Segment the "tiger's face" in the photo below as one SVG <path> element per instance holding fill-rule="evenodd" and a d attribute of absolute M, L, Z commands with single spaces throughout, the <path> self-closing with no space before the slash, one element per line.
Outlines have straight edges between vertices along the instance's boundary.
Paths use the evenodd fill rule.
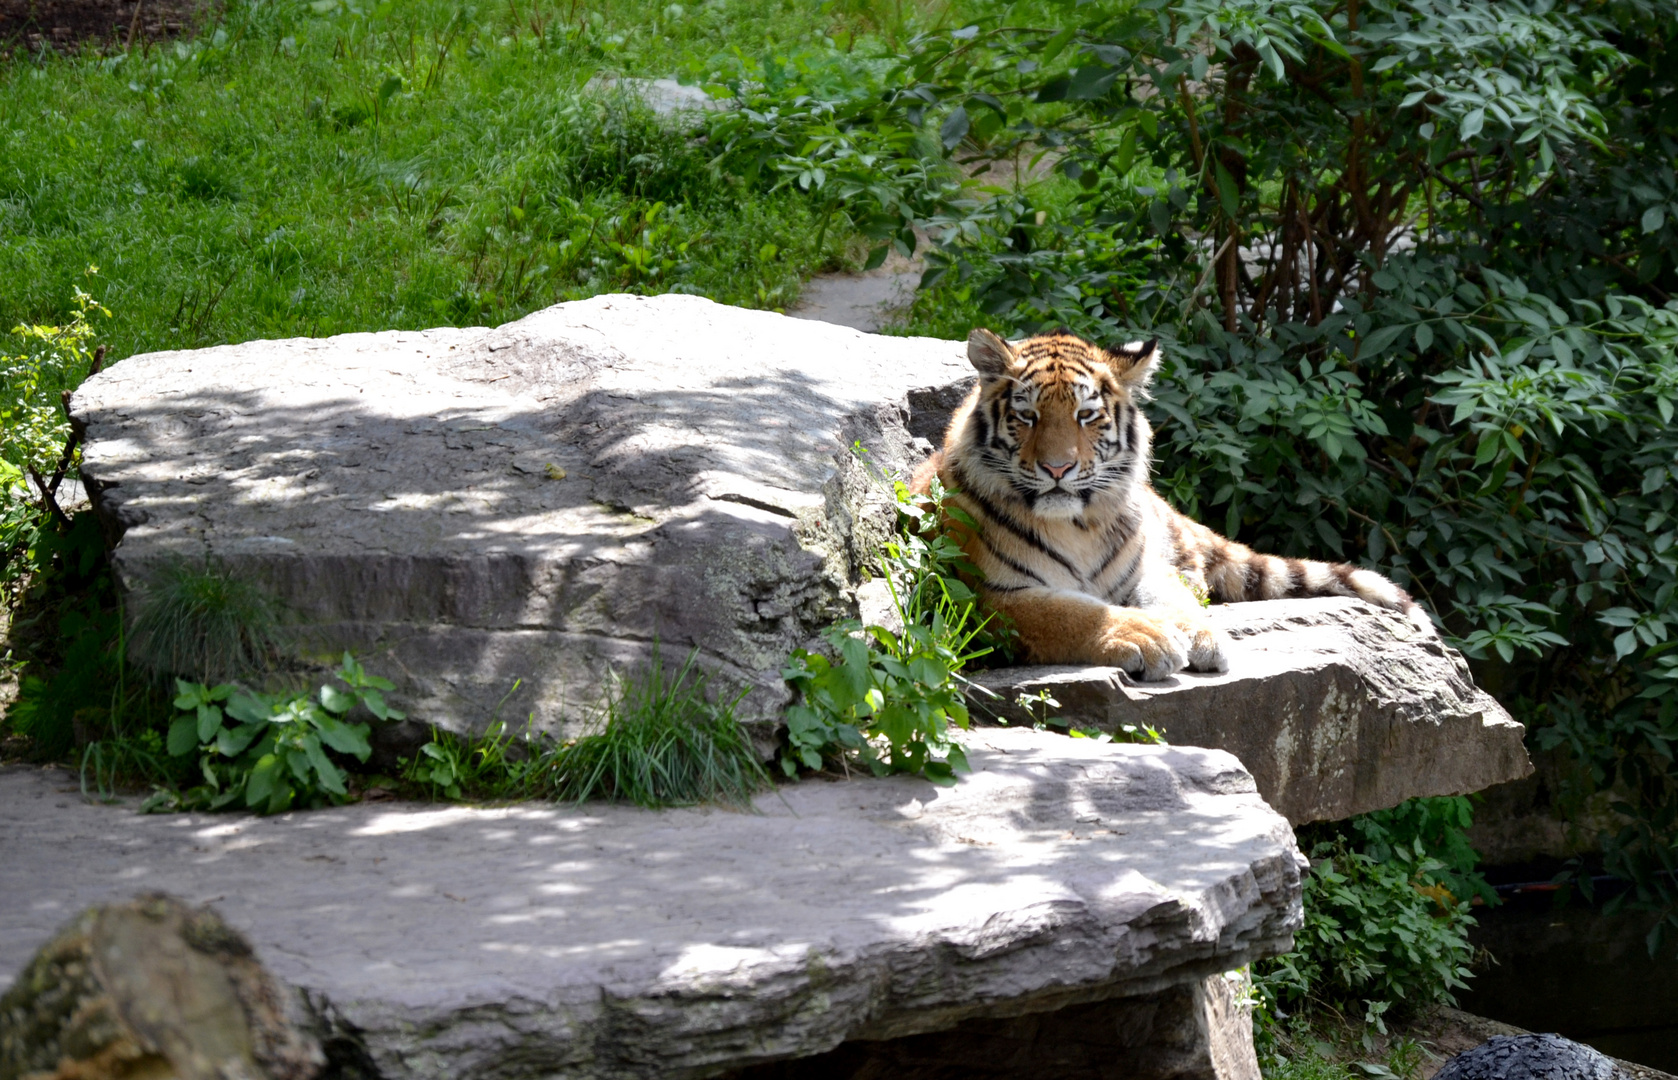
<path fill-rule="evenodd" d="M 1149 431 L 1137 404 L 1158 362 L 1157 341 L 1137 342 L 1108 351 L 1069 334 L 1042 335 L 1011 346 L 986 330 L 975 330 L 969 338 L 969 358 L 982 377 L 974 418 L 980 425 L 975 446 L 984 468 L 1035 514 L 1049 518 L 1078 518 L 1105 494 L 1127 494 L 1130 486 L 1148 467 Z"/>

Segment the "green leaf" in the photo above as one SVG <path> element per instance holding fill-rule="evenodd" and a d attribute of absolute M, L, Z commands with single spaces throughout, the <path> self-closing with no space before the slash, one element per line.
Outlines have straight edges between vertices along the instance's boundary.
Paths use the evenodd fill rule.
<path fill-rule="evenodd" d="M 957 106 L 944 121 L 940 128 L 940 139 L 946 149 L 954 149 L 966 136 L 970 128 L 970 119 L 965 106 Z"/>
<path fill-rule="evenodd" d="M 1434 338 L 1434 332 L 1430 324 L 1424 322 L 1416 324 L 1414 328 L 1414 345 L 1417 352 L 1421 353 L 1427 351 L 1432 345 Z"/>
<path fill-rule="evenodd" d="M 1641 225 L 1644 233 L 1653 233 L 1659 231 L 1665 224 L 1666 214 L 1665 207 L 1656 205 L 1647 208 L 1641 216 Z"/>
<path fill-rule="evenodd" d="M 368 738 L 371 729 L 365 724 L 345 724 L 329 716 L 322 716 L 316 723 L 316 728 L 325 744 L 338 752 L 352 755 L 365 762 L 371 753 Z"/>
<path fill-rule="evenodd" d="M 221 726 L 222 720 L 222 710 L 217 706 L 206 703 L 200 703 L 196 711 L 196 730 L 198 741 L 203 744 L 211 741 Z"/>
<path fill-rule="evenodd" d="M 1379 357 L 1411 327 L 1403 325 L 1388 325 L 1377 328 L 1368 335 L 1358 338 L 1357 357 L 1360 361 L 1367 361 Z"/>
<path fill-rule="evenodd" d="M 216 751 L 226 757 L 234 757 L 243 752 L 265 730 L 266 724 L 244 724 L 236 728 L 222 728 L 216 739 Z"/>
<path fill-rule="evenodd" d="M 179 717 L 173 721 L 169 729 L 166 741 L 166 749 L 171 756 L 180 757 L 193 753 L 199 747 L 197 718 L 194 714 Z"/>
<path fill-rule="evenodd" d="M 1221 162 L 1215 161 L 1214 165 L 1216 182 L 1220 203 L 1227 217 L 1232 220 L 1236 218 L 1239 212 L 1239 196 L 1234 179 Z"/>
<path fill-rule="evenodd" d="M 269 721 L 274 713 L 273 704 L 265 699 L 251 694 L 235 694 L 226 706 L 226 713 L 235 719 L 248 723 L 260 723 Z"/>
<path fill-rule="evenodd" d="M 342 692 L 329 684 L 321 685 L 319 696 L 320 704 L 329 711 L 341 715 L 346 713 L 356 705 L 356 699 L 353 695 Z"/>
<path fill-rule="evenodd" d="M 1463 118 L 1459 130 L 1459 136 L 1463 142 L 1467 142 L 1479 134 L 1483 128 L 1485 119 L 1485 110 L 1481 108 L 1472 111 Z"/>
<path fill-rule="evenodd" d="M 333 794 L 340 795 L 347 794 L 343 773 L 326 755 L 318 740 L 310 738 L 304 740 L 303 746 L 310 762 L 313 766 L 320 786 Z"/>
<path fill-rule="evenodd" d="M 282 764 L 280 759 L 275 753 L 268 753 L 261 757 L 252 768 L 245 792 L 247 806 L 254 808 L 270 801 L 275 792 Z"/>

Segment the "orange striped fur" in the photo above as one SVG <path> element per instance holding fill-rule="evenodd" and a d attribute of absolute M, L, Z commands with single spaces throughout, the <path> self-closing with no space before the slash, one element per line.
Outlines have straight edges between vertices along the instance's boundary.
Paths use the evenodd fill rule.
<path fill-rule="evenodd" d="M 1226 641 L 1210 625 L 1194 594 L 1197 589 L 1219 602 L 1325 595 L 1353 596 L 1401 612 L 1431 632 L 1431 623 L 1404 591 L 1376 572 L 1344 565 L 1259 554 L 1177 513 L 1149 486 L 1151 429 L 1139 406 L 1159 361 L 1157 342 L 1137 342 L 1108 351 L 1069 334 L 1050 334 L 1010 345 L 985 329 L 972 332 L 967 352 L 981 380 L 952 418 L 943 447 L 918 469 L 912 487 L 925 495 L 935 474 L 952 493 L 952 500 L 978 523 L 977 532 L 950 518 L 945 523 L 986 578 L 981 587 L 988 605 L 1012 619 L 1030 662 L 1111 664 L 1146 679 L 1162 679 L 1180 670 L 1226 671 Z"/>

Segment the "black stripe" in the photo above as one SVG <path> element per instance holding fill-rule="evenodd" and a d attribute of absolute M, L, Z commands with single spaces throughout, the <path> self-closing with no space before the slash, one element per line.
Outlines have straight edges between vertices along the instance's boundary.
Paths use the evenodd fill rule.
<path fill-rule="evenodd" d="M 1126 545 L 1135 535 L 1133 531 L 1125 527 L 1125 523 L 1122 519 L 1114 525 L 1115 530 L 1122 530 L 1122 535 L 1110 548 L 1095 571 L 1087 579 L 1089 583 L 1094 584 L 1123 550 Z M 1145 541 L 1137 546 L 1139 551 L 1145 549 L 1146 545 Z"/>
<path fill-rule="evenodd" d="M 999 551 L 985 540 L 982 533 L 979 538 L 980 542 L 988 552 L 1007 568 L 1046 587 L 1048 583 L 1037 574 Z"/>
<path fill-rule="evenodd" d="M 1058 562 L 1077 579 L 1082 579 L 1077 568 L 1061 554 L 1049 548 L 1033 530 L 1016 522 L 972 489 L 970 484 L 963 482 L 960 487 L 964 494 L 974 500 L 983 513 L 995 522 L 1035 549 Z M 955 471 L 959 482 L 965 480 L 958 467 Z"/>
<path fill-rule="evenodd" d="M 981 589 L 986 591 L 1004 593 L 1012 593 L 1026 591 L 1034 587 L 1032 586 L 1002 585 L 986 582 L 981 584 Z"/>

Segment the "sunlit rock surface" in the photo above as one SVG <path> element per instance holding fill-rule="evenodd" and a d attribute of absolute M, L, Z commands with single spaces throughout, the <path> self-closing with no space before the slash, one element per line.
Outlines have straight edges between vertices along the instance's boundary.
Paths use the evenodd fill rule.
<path fill-rule="evenodd" d="M 611 296 L 558 305 L 506 326 L 271 341 L 132 357 L 91 378 L 73 397 L 72 414 L 87 431 L 83 465 L 97 508 L 121 541 L 114 558 L 125 585 L 140 585 L 164 560 L 216 558 L 231 572 L 266 583 L 306 629 L 305 647 L 325 656 L 352 647 L 372 670 L 394 679 L 409 714 L 452 729 L 481 729 L 505 695 L 502 716 L 552 729 L 576 718 L 599 701 L 607 668 L 645 658 L 655 640 L 678 658 L 697 645 L 703 663 L 751 692 L 743 706 L 748 717 L 776 717 L 788 694 L 778 674 L 790 650 L 856 607 L 853 589 L 893 521 L 889 492 L 851 452 L 858 443 L 882 466 L 916 460 L 914 435 L 939 431 L 972 374 L 960 342 L 882 337 L 684 296 Z"/>
<path fill-rule="evenodd" d="M 1026 667 L 980 673 L 976 680 L 998 696 L 974 695 L 981 707 L 1018 722 L 1028 717 L 1015 701 L 1047 692 L 1059 709 L 1035 708 L 1035 718 L 1052 715 L 1064 723 L 1116 731 L 1125 724 L 1155 727 L 1170 743 L 1222 748 L 1236 755 L 1254 776 L 1262 796 L 1297 825 L 1389 808 L 1409 798 L 1467 793 L 1528 775 L 1533 769 L 1523 744 L 1524 728 L 1474 682 L 1460 653 L 1398 615 L 1353 599 L 1329 598 L 1212 605 L 1207 614 L 1231 639 L 1229 672 L 1214 674 L 1183 673 L 1162 682 L 1144 683 L 1106 667 Z"/>
<path fill-rule="evenodd" d="M 1108 745 L 1028 730 L 991 730 L 968 736 L 974 772 L 950 789 L 915 780 L 803 781 L 758 798 L 755 813 L 531 805 L 487 809 L 375 803 L 261 820 L 231 815 L 146 817 L 81 801 L 69 773 L 17 768 L 0 771 L 0 990 L 72 915 L 90 905 L 161 887 L 190 903 L 212 902 L 280 980 L 305 991 L 330 1050 L 335 1036 L 360 1044 L 382 1077 L 696 1077 L 829 1051 L 847 1041 L 897 1039 L 961 1025 L 1184 989 L 1186 1027 L 1156 1056 L 1184 1076 L 1256 1079 L 1247 1018 L 1206 997 L 1206 978 L 1286 949 L 1300 921 L 1300 857 L 1287 821 L 1264 804 L 1236 759 L 1216 750 Z"/>

